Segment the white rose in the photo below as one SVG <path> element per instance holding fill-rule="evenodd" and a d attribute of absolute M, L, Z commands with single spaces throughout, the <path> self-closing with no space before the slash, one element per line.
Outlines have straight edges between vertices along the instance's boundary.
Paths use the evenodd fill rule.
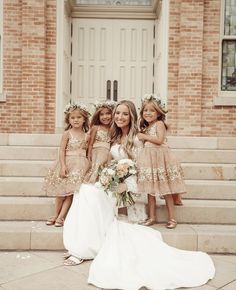
<path fill-rule="evenodd" d="M 116 173 L 115 172 L 113 169 L 107 169 L 107 173 L 112 176 Z"/>
<path fill-rule="evenodd" d="M 133 175 L 136 174 L 136 170 L 135 169 L 131 169 L 130 168 L 129 173 Z"/>

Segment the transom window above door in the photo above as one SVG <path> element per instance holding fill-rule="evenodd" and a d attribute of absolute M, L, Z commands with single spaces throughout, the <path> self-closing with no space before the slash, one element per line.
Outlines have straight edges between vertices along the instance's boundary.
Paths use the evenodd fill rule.
<path fill-rule="evenodd" d="M 134 6 L 148 6 L 152 5 L 153 0 L 76 0 L 76 4 L 94 5 L 117 5 Z"/>

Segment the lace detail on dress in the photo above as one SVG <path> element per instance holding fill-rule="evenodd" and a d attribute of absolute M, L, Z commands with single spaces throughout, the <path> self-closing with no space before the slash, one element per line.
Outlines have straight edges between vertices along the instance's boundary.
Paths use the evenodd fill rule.
<path fill-rule="evenodd" d="M 146 210 L 145 205 L 144 203 L 136 202 L 134 205 L 129 207 L 128 210 L 128 220 L 129 222 L 138 223 L 143 223 L 147 218 Z"/>
<path fill-rule="evenodd" d="M 151 167 L 145 168 L 140 168 L 139 172 L 140 176 L 139 181 L 142 182 L 154 181 L 155 182 L 162 182 L 173 181 L 177 179 L 183 179 L 184 176 L 182 167 L 177 165 L 176 165 L 172 167 L 168 167 L 165 169 L 164 167 L 154 168 L 149 168 Z"/>

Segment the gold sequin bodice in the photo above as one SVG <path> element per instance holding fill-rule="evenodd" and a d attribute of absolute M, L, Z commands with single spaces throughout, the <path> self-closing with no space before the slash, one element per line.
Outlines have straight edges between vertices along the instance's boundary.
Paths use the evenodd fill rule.
<path fill-rule="evenodd" d="M 110 143 L 111 139 L 110 138 L 109 131 L 107 130 L 103 130 L 99 128 L 98 129 L 96 133 L 95 141 L 100 142 L 105 142 Z"/>
<path fill-rule="evenodd" d="M 157 123 L 156 121 L 156 123 L 147 128 L 146 129 L 144 133 L 150 136 L 158 136 Z M 166 134 L 165 132 L 164 141 L 162 144 L 158 145 L 147 141 L 144 143 L 144 147 L 155 147 L 166 146 L 164 147 L 168 146 L 167 141 Z"/>
<path fill-rule="evenodd" d="M 86 155 L 87 143 L 87 135 L 85 132 L 84 137 L 82 140 L 77 139 L 76 137 L 72 136 L 71 132 L 70 131 L 70 135 L 66 148 L 66 155 L 75 155 L 77 154 Z"/>
<path fill-rule="evenodd" d="M 95 141 L 93 145 L 93 148 L 100 147 L 104 147 L 109 149 L 110 147 L 111 138 L 110 137 L 109 131 L 107 130 L 100 129 L 100 127 L 98 127 L 95 138 Z"/>
<path fill-rule="evenodd" d="M 145 134 L 152 136 L 156 136 L 157 134 L 156 122 L 155 124 L 150 127 L 149 127 L 145 130 Z"/>

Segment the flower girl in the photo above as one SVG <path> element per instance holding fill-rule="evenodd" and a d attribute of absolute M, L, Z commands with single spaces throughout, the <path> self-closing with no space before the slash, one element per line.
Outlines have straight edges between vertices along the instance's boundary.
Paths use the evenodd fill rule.
<path fill-rule="evenodd" d="M 94 183 L 97 181 L 98 175 L 99 170 L 107 163 L 109 156 L 111 139 L 110 138 L 110 128 L 112 117 L 112 111 L 114 107 L 115 103 L 111 101 L 102 102 L 95 104 L 96 110 L 92 118 L 90 125 L 91 130 L 90 131 L 90 137 L 88 147 L 88 158 L 92 163 L 91 168 L 87 174 L 86 173 L 85 182 L 90 183 Z"/>
<path fill-rule="evenodd" d="M 144 225 L 150 226 L 156 223 L 156 193 L 165 198 L 168 212 L 168 222 L 166 225 L 167 228 L 171 229 L 176 227 L 177 223 L 174 216 L 174 207 L 173 196 L 177 194 L 186 192 L 185 185 L 183 178 L 183 171 L 179 163 L 171 151 L 166 141 L 166 136 L 167 126 L 165 122 L 165 116 L 167 112 L 163 103 L 159 97 L 153 94 L 145 95 L 142 100 L 142 105 L 140 113 L 140 127 L 141 133 L 138 134 L 138 139 L 144 142 L 144 147 L 140 152 L 137 164 L 138 168 L 138 180 L 139 192 L 142 193 L 148 194 L 148 200 L 149 218 Z"/>
<path fill-rule="evenodd" d="M 65 217 L 71 205 L 73 193 L 78 190 L 83 180 L 85 175 L 89 168 L 89 162 L 86 157 L 86 153 L 88 138 L 87 132 L 89 128 L 89 113 L 86 107 L 80 104 L 75 103 L 66 105 L 65 112 L 65 119 L 66 127 L 61 139 L 59 158 L 49 170 L 45 178 L 45 183 L 44 187 L 48 196 L 56 196 L 54 216 L 48 219 L 46 223 L 48 225 L 53 225 L 57 227 L 63 226 Z"/>

